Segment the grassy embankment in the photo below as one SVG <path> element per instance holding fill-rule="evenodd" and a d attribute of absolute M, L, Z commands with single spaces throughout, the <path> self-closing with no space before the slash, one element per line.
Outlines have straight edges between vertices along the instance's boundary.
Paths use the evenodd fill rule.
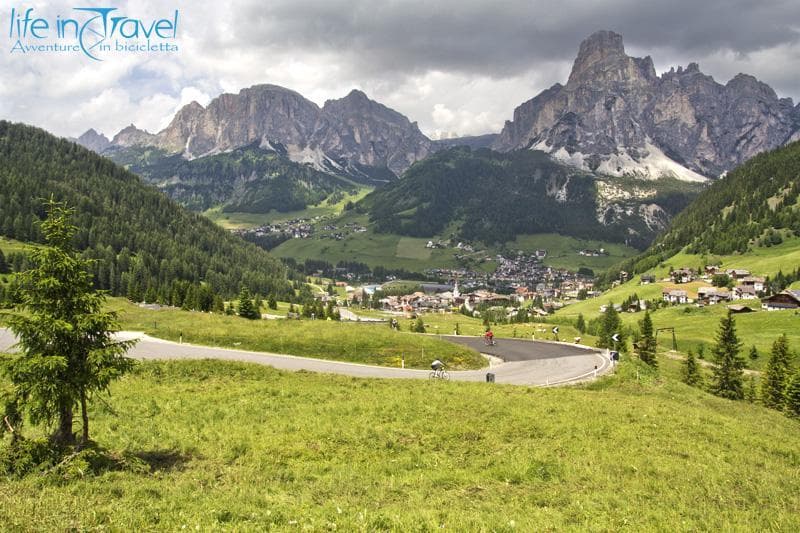
<path fill-rule="evenodd" d="M 541 389 L 481 384 L 356 379 L 300 373 L 292 374 L 254 365 L 207 362 L 146 363 L 111 387 L 109 402 L 92 404 L 93 437 L 120 459 L 95 474 L 89 465 L 67 465 L 45 476 L 34 474 L 22 479 L 0 478 L 0 498 L 4 528 L 11 530 L 215 530 L 303 529 L 312 531 L 467 530 L 704 530 L 797 531 L 800 527 L 800 457 L 796 445 L 800 437 L 800 423 L 757 406 L 719 399 L 668 378 L 656 380 L 635 363 L 624 363 L 616 376 L 585 388 Z"/>
<path fill-rule="evenodd" d="M 385 324 L 352 323 L 317 320 L 266 320 L 250 321 L 239 317 L 168 309 L 155 311 L 141 308 L 122 299 L 109 299 L 109 306 L 119 312 L 122 329 L 144 332 L 155 337 L 176 341 L 182 337 L 185 343 L 322 358 L 385 366 L 400 367 L 403 356 L 408 368 L 427 368 L 433 359 L 440 358 L 452 369 L 482 368 L 486 361 L 473 350 L 431 337 L 393 331 Z"/>

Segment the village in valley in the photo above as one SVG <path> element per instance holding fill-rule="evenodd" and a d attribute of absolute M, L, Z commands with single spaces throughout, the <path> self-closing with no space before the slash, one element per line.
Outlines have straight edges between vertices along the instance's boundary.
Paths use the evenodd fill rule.
<path fill-rule="evenodd" d="M 480 318 L 482 309 L 501 310 L 508 321 L 513 321 L 524 308 L 528 318 L 545 317 L 572 303 L 600 296 L 591 276 L 546 266 L 540 261 L 547 255 L 544 249 L 533 254 L 521 254 L 510 258 L 496 255 L 497 270 L 491 274 L 460 269 L 435 269 L 425 272 L 432 279 L 444 280 L 438 283 L 422 282 L 414 285 L 413 290 L 397 292 L 397 281 L 359 285 L 350 281 L 336 281 L 340 296 L 326 295 L 322 297 L 324 302 L 332 300 L 337 304 L 364 307 L 410 318 L 426 313 L 448 313 L 459 312 Z M 787 289 L 776 294 L 768 294 L 767 279 L 754 275 L 747 270 L 710 265 L 700 269 L 682 268 L 672 270 L 661 280 L 650 274 L 640 275 L 638 282 L 639 286 L 661 285 L 661 298 L 640 299 L 635 295 L 622 302 L 613 303 L 616 311 L 633 313 L 673 305 L 693 305 L 697 307 L 726 304 L 733 313 L 752 312 L 760 309 L 767 310 L 800 309 L 800 291 Z M 598 300 L 598 311 L 605 312 L 609 303 Z M 622 271 L 616 285 L 628 280 L 628 274 Z M 344 274 L 352 280 L 358 278 L 350 273 Z"/>
<path fill-rule="evenodd" d="M 380 269 L 373 270 L 359 263 L 343 263 L 306 273 L 314 277 L 333 279 L 338 289 L 336 293 L 320 295 L 321 301 L 335 305 L 356 305 L 408 317 L 424 313 L 460 312 L 480 317 L 480 309 L 493 308 L 495 317 L 504 313 L 508 320 L 514 320 L 524 308 L 528 318 L 543 317 L 575 302 L 598 297 L 593 271 L 583 268 L 576 271 L 545 265 L 548 250 L 490 252 L 473 243 L 447 239 L 432 239 L 423 244 L 426 249 L 452 249 L 461 267 L 430 268 L 421 273 L 424 281 L 406 284 L 409 290 L 399 292 L 398 276 Z M 642 274 L 637 282 L 643 286 L 659 284 L 663 290 L 658 298 L 649 291 L 650 299 L 640 299 L 636 294 L 621 302 L 614 302 L 615 310 L 622 312 L 637 312 L 666 306 L 691 304 L 698 307 L 725 304 L 735 313 L 756 311 L 759 307 L 765 310 L 800 308 L 800 291 L 787 289 L 777 294 L 769 294 L 765 279 L 745 269 L 708 265 L 702 268 L 670 269 L 669 274 L 661 279 L 652 274 Z M 368 228 L 355 222 L 337 225 L 326 216 L 317 216 L 272 223 L 236 232 L 257 243 L 259 238 L 272 238 L 274 243 L 289 239 L 323 239 L 342 240 L 355 233 L 364 233 Z M 576 259 L 608 256 L 608 252 L 603 247 L 574 250 Z M 623 271 L 613 286 L 629 281 L 630 275 Z M 608 302 L 598 302 L 597 307 L 602 313 L 607 309 Z"/>
<path fill-rule="evenodd" d="M 298 218 L 262 225 L 254 228 L 237 230 L 233 232 L 244 237 L 252 236 L 257 237 L 271 236 L 286 239 L 308 239 L 316 237 L 322 239 L 342 240 L 350 234 L 367 232 L 367 228 L 357 223 L 350 222 L 340 226 L 329 223 L 316 227 L 329 217 L 316 216 L 311 218 Z"/>

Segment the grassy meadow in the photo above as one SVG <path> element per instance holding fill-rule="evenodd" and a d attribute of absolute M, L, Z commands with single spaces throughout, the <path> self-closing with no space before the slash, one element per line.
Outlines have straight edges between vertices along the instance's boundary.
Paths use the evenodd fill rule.
<path fill-rule="evenodd" d="M 346 193 L 340 201 L 331 203 L 328 198 L 319 204 L 308 207 L 302 210 L 286 212 L 279 212 L 272 210 L 267 213 L 256 213 L 224 212 L 218 207 L 209 209 L 202 214 L 225 229 L 249 229 L 269 224 L 304 218 L 309 219 L 319 216 L 324 217 L 339 215 L 348 201 L 356 202 L 368 194 L 372 188 L 360 186 L 354 194 Z"/>
<path fill-rule="evenodd" d="M 0 250 L 2 250 L 4 254 L 9 255 L 7 254 L 18 252 L 26 252 L 32 245 L 28 244 L 12 239 L 6 237 L 0 236 Z"/>
<path fill-rule="evenodd" d="M 104 448 L 104 462 L 78 458 L 45 474 L 35 473 L 21 479 L 0 477 L 0 500 L 4 530 L 165 530 L 448 531 L 653 530 L 797 531 L 800 527 L 800 423 L 758 406 L 719 399 L 663 376 L 658 379 L 635 362 L 622 363 L 616 375 L 586 387 L 544 389 L 469 383 L 357 379 L 305 373 L 287 373 L 256 365 L 204 361 L 145 363 L 111 387 L 111 397 L 91 407 L 93 436 Z"/>
<path fill-rule="evenodd" d="M 437 267 L 458 267 L 453 248 L 432 250 L 425 247 L 429 239 L 407 237 L 391 234 L 379 234 L 369 229 L 363 233 L 353 233 L 340 240 L 314 238 L 310 239 L 292 239 L 284 242 L 273 250 L 273 254 L 279 257 L 291 257 L 301 262 L 307 259 L 323 259 L 333 264 L 343 261 L 351 261 L 355 259 L 372 267 L 384 266 L 418 272 Z"/>
<path fill-rule="evenodd" d="M 332 263 L 351 260 L 355 257 L 371 266 L 384 266 L 418 272 L 433 268 L 443 268 L 460 266 L 454 255 L 459 251 L 454 248 L 429 249 L 424 246 L 431 239 L 399 236 L 394 234 L 379 234 L 369 229 L 364 233 L 352 234 L 339 241 L 328 239 L 293 239 L 285 242 L 275 248 L 274 253 L 282 257 L 292 257 L 299 261 L 323 258 Z M 636 254 L 635 249 L 619 244 L 577 239 L 553 234 L 521 235 L 514 241 L 506 243 L 503 247 L 511 251 L 522 251 L 530 253 L 537 249 L 548 249 L 548 254 L 544 261 L 545 265 L 577 271 L 581 266 L 600 271 Z M 493 261 L 480 261 L 501 251 L 499 247 L 490 247 L 479 253 L 474 253 L 468 268 L 491 272 L 497 267 Z M 611 255 L 599 257 L 585 257 L 578 254 L 579 250 L 586 248 L 598 249 L 602 247 Z M 341 223 L 357 221 L 370 228 L 365 216 L 355 216 L 342 217 Z"/>
<path fill-rule="evenodd" d="M 601 271 L 637 254 L 637 250 L 622 244 L 591 240 L 580 239 L 556 234 L 537 234 L 533 235 L 518 235 L 516 240 L 505 244 L 510 250 L 522 250 L 530 253 L 537 249 L 544 249 L 548 252 L 543 263 L 548 266 L 576 271 L 582 267 L 590 268 L 595 271 Z M 582 256 L 577 253 L 581 250 L 586 249 L 598 250 L 602 247 L 608 252 L 608 256 L 590 257 Z"/>
<path fill-rule="evenodd" d="M 144 332 L 155 337 L 175 341 L 182 337 L 184 343 L 304 356 L 384 366 L 400 367 L 402 357 L 409 368 L 427 368 L 433 359 L 440 358 L 452 369 L 471 369 L 486 366 L 485 360 L 473 350 L 431 337 L 393 331 L 388 325 L 317 320 L 260 320 L 252 321 L 233 316 L 168 309 L 155 311 L 139 307 L 122 299 L 109 299 L 109 306 L 118 312 L 122 329 Z"/>

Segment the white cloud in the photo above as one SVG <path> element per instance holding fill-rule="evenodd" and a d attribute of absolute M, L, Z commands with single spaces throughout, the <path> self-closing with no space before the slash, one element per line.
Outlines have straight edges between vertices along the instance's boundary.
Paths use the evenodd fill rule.
<path fill-rule="evenodd" d="M 354 87 L 406 115 L 430 135 L 445 131 L 468 135 L 498 131 L 515 107 L 556 82 L 565 82 L 580 40 L 596 29 L 607 28 L 624 33 L 629 52 L 639 55 L 651 54 L 659 69 L 695 61 L 722 83 L 742 70 L 773 86 L 780 96 L 800 96 L 800 83 L 793 68 L 800 60 L 797 29 L 786 28 L 785 20 L 797 20 L 800 4 L 763 2 L 732 10 L 720 9 L 721 0 L 701 4 L 684 0 L 695 15 L 688 21 L 679 8 L 622 0 L 591 2 L 564 0 L 557 10 L 542 0 L 514 0 L 501 4 L 469 0 L 388 2 L 373 0 L 274 0 L 268 3 L 246 0 L 221 3 L 210 0 L 125 0 L 116 3 L 121 13 L 147 18 L 180 9 L 179 52 L 173 55 L 121 55 L 99 63 L 78 55 L 43 55 L 24 57 L 7 53 L 6 34 L 0 36 L 0 117 L 39 125 L 61 135 L 78 135 L 92 126 L 111 135 L 132 122 L 153 132 L 161 129 L 181 106 L 195 99 L 203 105 L 222 92 L 234 92 L 256 83 L 271 83 L 294 89 L 321 106 L 328 99 L 342 97 Z M 36 1 L 28 4 L 51 15 L 69 13 L 75 3 L 70 0 Z M 8 14 L 0 11 L 0 27 L 6 27 Z"/>

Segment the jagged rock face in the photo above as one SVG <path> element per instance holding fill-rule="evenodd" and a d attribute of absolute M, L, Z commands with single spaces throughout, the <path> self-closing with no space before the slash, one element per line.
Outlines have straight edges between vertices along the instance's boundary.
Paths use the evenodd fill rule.
<path fill-rule="evenodd" d="M 124 147 L 137 146 L 145 146 L 154 145 L 156 142 L 156 136 L 144 130 L 140 130 L 132 124 L 125 128 L 115 135 L 111 142 L 112 145 Z"/>
<path fill-rule="evenodd" d="M 431 150 L 431 141 L 421 133 L 416 124 L 409 121 L 405 116 L 369 99 L 361 91 L 353 91 L 344 99 L 328 101 L 322 109 L 296 92 L 273 85 L 258 85 L 241 91 L 237 94 L 224 94 L 215 99 L 205 108 L 195 102 L 183 107 L 168 126 L 150 141 L 155 145 L 170 152 L 182 152 L 188 159 L 231 150 L 257 141 L 265 145 L 280 143 L 286 147 L 290 156 L 298 161 L 346 167 L 353 163 L 376 167 L 387 167 L 398 175 L 414 162 L 425 157 Z"/>
<path fill-rule="evenodd" d="M 537 148 L 552 153 L 556 158 L 590 170 L 619 175 L 631 172 L 653 178 L 670 173 L 682 179 L 697 180 L 704 176 L 716 176 L 758 153 L 785 144 L 800 126 L 800 114 L 789 99 L 779 99 L 771 88 L 750 76 L 739 75 L 723 86 L 702 73 L 696 63 L 656 76 L 651 57 L 635 58 L 626 56 L 621 35 L 601 30 L 582 43 L 567 84 L 557 84 L 515 109 L 513 122 L 507 122 L 493 148 L 503 151 L 525 148 Z"/>
<path fill-rule="evenodd" d="M 399 175 L 414 162 L 423 158 L 431 152 L 432 143 L 419 129 L 416 123 L 412 123 L 403 115 L 381 104 L 368 99 L 363 92 L 354 90 L 345 98 L 327 101 L 323 107 L 321 124 L 311 140 L 312 146 L 319 146 L 325 153 L 336 154 L 348 160 L 355 160 L 362 164 L 372 166 L 386 166 L 395 173 Z"/>
<path fill-rule="evenodd" d="M 111 143 L 108 138 L 93 129 L 89 129 L 79 137 L 76 140 L 77 143 L 88 149 L 99 153 L 108 148 Z"/>
<path fill-rule="evenodd" d="M 319 115 L 319 108 L 296 92 L 272 85 L 258 85 L 241 91 L 237 94 L 222 94 L 211 102 L 206 109 L 195 102 L 186 106 L 178 112 L 168 127 L 158 134 L 158 146 L 173 152 L 183 151 L 187 157 L 196 157 L 226 151 L 261 140 L 281 143 L 287 146 L 304 145 L 313 131 Z"/>

